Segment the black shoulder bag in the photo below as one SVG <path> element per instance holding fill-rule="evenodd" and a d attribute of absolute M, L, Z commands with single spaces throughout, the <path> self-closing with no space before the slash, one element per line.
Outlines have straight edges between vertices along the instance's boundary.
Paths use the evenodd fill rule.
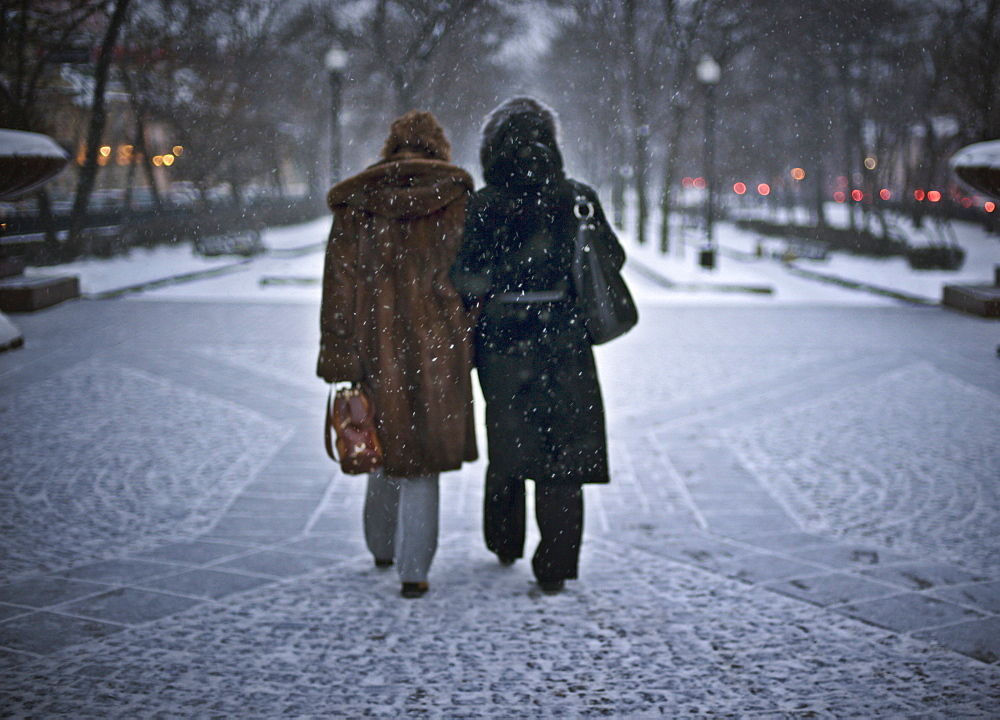
<path fill-rule="evenodd" d="M 628 331 L 637 323 L 638 317 L 636 305 L 618 269 L 614 267 L 602 245 L 602 228 L 597 227 L 594 216 L 594 205 L 583 196 L 576 196 L 574 213 L 579 220 L 575 243 L 572 271 L 577 300 L 593 345 L 599 345 L 619 337 Z"/>

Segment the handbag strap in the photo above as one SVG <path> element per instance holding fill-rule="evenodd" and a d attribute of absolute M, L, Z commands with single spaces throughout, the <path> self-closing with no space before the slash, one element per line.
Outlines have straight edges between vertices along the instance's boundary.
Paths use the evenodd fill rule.
<path fill-rule="evenodd" d="M 333 414 L 333 385 L 331 385 L 328 396 L 326 413 L 324 439 L 327 454 L 333 461 L 340 462 L 336 456 L 332 436 Z"/>
<path fill-rule="evenodd" d="M 593 202 L 588 201 L 586 197 L 582 195 L 577 195 L 575 199 L 574 208 L 574 215 L 580 220 L 582 224 L 589 222 L 593 218 L 595 210 Z"/>

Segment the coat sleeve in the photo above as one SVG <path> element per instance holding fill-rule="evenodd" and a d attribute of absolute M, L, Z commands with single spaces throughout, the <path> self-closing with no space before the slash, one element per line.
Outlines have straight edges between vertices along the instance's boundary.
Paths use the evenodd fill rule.
<path fill-rule="evenodd" d="M 450 273 L 451 283 L 461 295 L 467 309 L 473 308 L 488 294 L 492 287 L 492 253 L 490 247 L 491 234 L 486 218 L 486 209 L 480 194 L 474 194 L 467 203 L 462 243 Z"/>
<path fill-rule="evenodd" d="M 357 235 L 351 231 L 349 214 L 341 209 L 341 214 L 336 214 L 326 248 L 320 319 L 320 349 L 316 374 L 327 382 L 361 381 L 363 376 L 358 345 L 355 333 L 357 277 Z"/>

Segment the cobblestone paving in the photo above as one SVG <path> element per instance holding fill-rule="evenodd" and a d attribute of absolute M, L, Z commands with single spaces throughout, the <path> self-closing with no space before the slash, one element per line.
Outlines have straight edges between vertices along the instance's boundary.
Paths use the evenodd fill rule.
<path fill-rule="evenodd" d="M 776 357 L 766 357 L 746 349 L 734 348 L 723 355 L 709 359 L 695 348 L 666 348 L 656 356 L 656 366 L 651 368 L 647 354 L 622 355 L 612 346 L 598 348 L 598 356 L 613 358 L 613 365 L 607 373 L 616 390 L 606 401 L 610 411 L 625 415 L 648 412 L 649 408 L 682 401 L 695 401 L 739 390 L 749 383 L 778 384 L 791 374 L 815 365 L 840 361 L 851 356 L 849 351 L 832 354 L 800 349 L 788 351 Z"/>
<path fill-rule="evenodd" d="M 0 682 L 13 715 L 49 717 L 87 707 L 93 717 L 637 717 L 699 715 L 854 717 L 900 716 L 948 710 L 957 716 L 986 707 L 998 677 L 995 669 L 846 619 L 829 618 L 815 608 L 612 542 L 594 540 L 583 567 L 588 581 L 554 599 L 535 592 L 524 564 L 503 570 L 459 535 L 441 546 L 433 591 L 418 604 L 397 600 L 393 573 L 377 573 L 363 556 L 342 559 L 330 568 L 287 584 L 245 594 L 236 605 L 205 605 L 168 620 L 130 630 L 29 663 Z M 20 684 L 32 677 L 30 691 Z"/>
<path fill-rule="evenodd" d="M 626 338 L 599 350 L 610 420 L 612 486 L 588 489 L 582 577 L 556 598 L 538 594 L 525 561 L 504 569 L 482 548 L 479 529 L 483 459 L 443 478 L 441 544 L 426 598 L 402 601 L 395 572 L 374 570 L 363 544 L 360 519 L 364 483 L 339 473 L 323 454 L 320 426 L 325 387 L 311 378 L 315 339 L 315 307 L 115 302 L 72 303 L 19 320 L 29 346 L 0 358 L 0 409 L 3 458 L 0 502 L 15 512 L 48 518 L 49 530 L 2 525 L 5 581 L 0 582 L 0 714 L 12 717 L 149 718 L 398 717 L 895 717 L 922 718 L 996 717 L 1000 712 L 1000 580 L 982 524 L 995 521 L 995 432 L 1000 383 L 993 353 L 995 326 L 934 310 L 780 310 L 643 308 L 643 323 Z M 47 475 L 62 489 L 73 476 L 73 526 L 13 492 L 19 484 Z M 53 447 L 46 422 L 63 431 L 52 399 L 94 427 L 91 434 Z M 128 464 L 149 435 L 164 447 L 141 473 Z M 142 521 L 116 530 L 121 495 L 144 507 Z M 830 500 L 820 498 L 804 467 L 826 482 Z M 973 496 L 978 500 L 959 513 L 943 503 Z M 89 481 L 122 476 L 118 488 Z"/>
<path fill-rule="evenodd" d="M 315 376 L 315 358 L 309 355 L 304 355 L 300 347 L 272 347 L 225 345 L 199 345 L 192 349 L 200 355 L 227 363 L 236 368 L 249 371 L 265 377 L 270 377 L 280 382 L 305 389 L 315 391 L 318 382 Z"/>
<path fill-rule="evenodd" d="M 1000 576 L 1000 475 L 1000 397 L 951 378 L 925 363 L 907 366 L 865 385 L 855 386 L 725 433 L 748 467 L 780 499 L 804 528 L 814 532 L 868 542 L 920 556 L 934 557 Z"/>
<path fill-rule="evenodd" d="M 0 577 L 8 579 L 26 572 L 64 567 L 178 536 L 192 536 L 208 529 L 247 479 L 253 476 L 291 429 L 240 407 L 125 366 L 88 360 L 48 380 L 36 383 L 7 399 L 0 408 L 0 509 L 5 522 L 4 542 L 0 549 Z"/>

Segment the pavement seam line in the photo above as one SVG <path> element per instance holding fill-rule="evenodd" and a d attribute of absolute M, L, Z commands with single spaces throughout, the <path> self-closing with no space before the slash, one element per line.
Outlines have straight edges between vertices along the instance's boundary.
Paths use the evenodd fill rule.
<path fill-rule="evenodd" d="M 303 535 L 310 533 L 323 514 L 325 508 L 332 495 L 338 479 L 336 472 L 328 478 L 326 487 L 322 496 L 308 519 L 302 532 Z"/>
<path fill-rule="evenodd" d="M 657 447 L 656 452 L 660 457 L 663 465 L 671 479 L 676 483 L 682 497 L 692 513 L 696 522 L 701 530 L 706 531 L 709 529 L 709 524 L 692 496 L 686 483 L 674 465 L 667 452 L 663 448 Z M 656 442 L 651 442 L 652 446 L 656 447 Z M 652 435 L 652 431 L 648 431 L 648 435 Z M 654 440 L 651 436 L 650 441 Z"/>

